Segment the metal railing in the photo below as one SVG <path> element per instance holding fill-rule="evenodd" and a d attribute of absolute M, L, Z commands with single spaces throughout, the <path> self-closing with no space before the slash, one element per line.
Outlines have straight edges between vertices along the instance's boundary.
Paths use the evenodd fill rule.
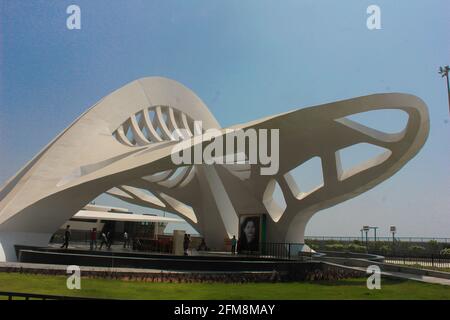
<path fill-rule="evenodd" d="M 245 255 L 249 255 L 256 256 L 262 258 L 271 258 L 280 259 L 295 260 L 306 259 L 311 257 L 311 252 L 303 252 L 304 244 L 300 243 L 280 243 L 264 242 L 260 243 L 259 250 L 253 251 L 239 250 L 238 246 L 238 254 Z"/>
<path fill-rule="evenodd" d="M 347 242 L 348 241 L 361 241 L 366 242 L 366 237 L 360 237 L 362 236 L 357 237 L 343 236 L 305 236 L 305 240 L 320 240 L 325 241 L 330 240 Z M 439 243 L 450 243 L 450 238 L 440 237 L 397 237 L 396 235 L 395 239 L 396 241 L 411 242 L 427 242 L 433 240 Z M 369 241 L 381 241 L 392 242 L 392 237 L 378 237 L 369 236 L 367 239 Z"/>
<path fill-rule="evenodd" d="M 172 253 L 173 244 L 172 240 L 166 240 L 168 239 L 161 240 L 136 238 L 132 240 L 132 249 L 138 251 L 144 251 L 156 253 Z"/>
<path fill-rule="evenodd" d="M 394 255 L 384 255 L 384 259 L 385 263 L 400 265 L 420 267 L 444 268 L 450 270 L 450 256 L 446 255 L 434 255 L 434 254 L 426 256 L 427 255 L 420 256 L 402 255 L 398 255 L 392 254 Z"/>

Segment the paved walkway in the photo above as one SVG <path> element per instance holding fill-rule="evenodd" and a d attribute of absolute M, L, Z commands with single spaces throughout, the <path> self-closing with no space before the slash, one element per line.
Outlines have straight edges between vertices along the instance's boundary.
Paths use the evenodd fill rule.
<path fill-rule="evenodd" d="M 382 276 L 398 278 L 403 279 L 423 282 L 433 284 L 450 285 L 450 279 L 441 278 L 437 277 L 422 275 L 408 273 L 398 272 L 385 271 L 381 271 Z M 328 262 L 328 263 L 340 266 L 341 267 L 361 271 L 366 273 L 367 269 L 363 267 L 359 267 L 342 265 L 336 263 L 332 263 Z"/>
<path fill-rule="evenodd" d="M 90 245 L 83 242 L 73 242 L 69 245 L 68 249 L 75 250 L 80 250 L 92 252 L 102 252 L 125 253 L 136 253 L 144 255 L 167 255 L 172 256 L 175 254 L 165 252 L 149 251 L 140 251 L 134 250 L 130 247 L 124 248 L 122 244 L 112 244 L 109 250 L 105 245 L 101 250 L 97 245 L 97 249 L 93 250 L 90 250 Z M 190 248 L 188 252 L 190 256 L 234 256 L 231 252 L 221 251 L 199 251 L 194 248 Z M 53 243 L 46 248 L 53 249 L 60 249 L 61 245 Z M 240 254 L 239 257 L 244 257 L 248 256 L 253 257 L 252 255 L 246 255 Z"/>
<path fill-rule="evenodd" d="M 399 278 L 403 278 L 405 279 L 418 281 L 435 284 L 439 284 L 446 285 L 450 286 L 450 279 L 447 279 L 435 277 L 430 276 L 413 274 L 397 272 L 382 272 L 382 275 L 389 276 L 393 276 Z"/>

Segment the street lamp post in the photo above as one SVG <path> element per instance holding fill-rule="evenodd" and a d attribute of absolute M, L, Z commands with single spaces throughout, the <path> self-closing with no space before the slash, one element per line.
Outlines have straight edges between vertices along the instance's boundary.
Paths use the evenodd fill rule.
<path fill-rule="evenodd" d="M 368 230 L 365 231 L 366 237 L 366 249 L 368 252 Z"/>
<path fill-rule="evenodd" d="M 438 72 L 441 76 L 442 77 L 446 77 L 447 91 L 448 96 L 449 112 L 450 114 L 450 87 L 449 78 L 448 73 L 449 75 L 450 68 L 447 64 L 446 66 L 442 67 L 443 66 L 439 67 L 439 71 Z"/>
<path fill-rule="evenodd" d="M 370 229 L 370 227 L 368 226 L 363 226 L 363 229 L 365 233 L 366 237 L 366 250 L 368 253 L 368 233 Z"/>
<path fill-rule="evenodd" d="M 390 232 L 392 233 L 392 237 L 393 245 L 395 244 L 395 240 L 396 226 L 390 226 Z"/>

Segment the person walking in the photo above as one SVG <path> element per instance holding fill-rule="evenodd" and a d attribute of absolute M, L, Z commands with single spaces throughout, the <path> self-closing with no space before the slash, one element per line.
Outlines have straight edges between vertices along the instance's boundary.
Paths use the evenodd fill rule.
<path fill-rule="evenodd" d="M 112 236 L 112 234 L 109 230 L 106 235 L 107 243 L 107 249 L 110 249 L 113 241 Z"/>
<path fill-rule="evenodd" d="M 71 236 L 70 225 L 67 225 L 64 235 L 64 242 L 62 246 L 60 247 L 62 248 L 66 248 L 67 250 Z"/>
<path fill-rule="evenodd" d="M 97 249 L 97 229 L 95 228 L 93 228 L 91 232 L 90 239 L 90 250 L 94 250 L 94 248 Z"/>
<path fill-rule="evenodd" d="M 100 247 L 99 249 L 101 250 L 104 244 L 107 248 L 108 244 L 108 239 L 106 234 L 104 233 L 106 232 L 102 232 L 101 237 L 101 242 Z"/>
<path fill-rule="evenodd" d="M 237 252 L 236 251 L 237 240 L 234 234 L 233 237 L 231 240 L 231 252 L 233 255 Z"/>

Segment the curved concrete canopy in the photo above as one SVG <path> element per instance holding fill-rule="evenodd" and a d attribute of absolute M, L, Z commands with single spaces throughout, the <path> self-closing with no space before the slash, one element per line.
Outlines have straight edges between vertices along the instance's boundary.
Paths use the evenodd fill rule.
<path fill-rule="evenodd" d="M 351 198 L 371 188 L 391 176 L 416 154 L 424 144 L 430 128 L 426 104 L 415 96 L 399 93 L 377 94 L 310 107 L 269 117 L 232 127 L 246 129 L 279 129 L 279 171 L 273 176 L 260 175 L 260 164 L 173 165 L 170 155 L 180 136 L 185 141 L 204 135 L 204 131 L 195 126 L 194 121 L 202 121 L 203 129 L 217 128 L 223 136 L 227 135 L 202 101 L 191 91 L 175 81 L 159 77 L 150 77 L 134 81 L 108 95 L 88 110 L 51 142 L 0 189 L 0 260 L 15 260 L 14 245 L 46 245 L 52 233 L 88 203 L 104 192 L 133 204 L 169 211 L 182 217 L 204 236 L 209 246 L 219 248 L 223 245 L 224 239 L 238 234 L 238 214 L 269 213 L 267 241 L 278 242 L 303 242 L 306 224 L 315 212 Z M 400 109 L 408 114 L 408 122 L 403 131 L 393 134 L 381 132 L 347 119 L 349 115 L 380 109 Z M 342 171 L 338 151 L 359 143 L 367 143 L 387 149 L 386 153 L 349 171 Z M 320 157 L 324 184 L 309 193 L 302 193 L 289 172 L 314 157 Z M 286 202 L 285 209 L 275 205 L 272 198 L 275 183 L 279 184 Z"/>

